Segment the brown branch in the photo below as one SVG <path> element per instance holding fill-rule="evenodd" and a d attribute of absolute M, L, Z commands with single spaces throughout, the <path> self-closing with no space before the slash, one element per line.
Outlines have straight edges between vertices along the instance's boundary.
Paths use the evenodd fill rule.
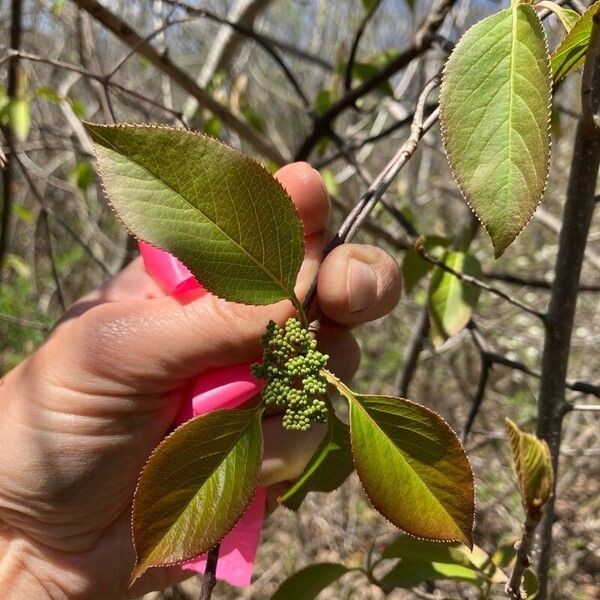
<path fill-rule="evenodd" d="M 526 312 L 535 316 L 543 321 L 545 318 L 545 314 L 522 302 L 514 298 L 509 294 L 502 290 L 483 281 L 478 278 L 456 270 L 450 267 L 440 260 L 428 254 L 424 249 L 423 245 L 417 245 L 416 249 L 418 253 L 423 259 L 444 271 L 451 274 L 461 281 L 470 284 L 493 294 Z"/>
<path fill-rule="evenodd" d="M 207 557 L 205 572 L 203 577 L 199 600 L 210 600 L 214 588 L 216 584 L 216 572 L 220 548 L 220 544 L 217 544 L 214 548 L 209 551 Z"/>
<path fill-rule="evenodd" d="M 417 31 L 413 44 L 377 72 L 374 76 L 346 94 L 321 115 L 314 119 L 312 130 L 295 154 L 295 160 L 305 160 L 319 140 L 331 130 L 334 122 L 341 113 L 354 105 L 356 101 L 375 89 L 383 82 L 393 75 L 407 66 L 414 60 L 426 52 L 432 45 L 435 39 L 435 34 L 456 0 L 437 0 L 432 9 Z"/>
<path fill-rule="evenodd" d="M 527 514 L 521 539 L 518 546 L 515 562 L 511 576 L 506 585 L 506 592 L 512 600 L 522 600 L 524 596 L 521 589 L 524 571 L 530 566 L 530 553 L 534 537 L 535 530 L 539 521 L 536 521 Z"/>
<path fill-rule="evenodd" d="M 15 175 L 12 157 L 6 158 L 2 175 L 3 180 L 2 205 L 0 215 L 0 272 L 6 254 L 8 250 L 12 216 L 13 196 L 16 190 Z M 16 48 L 20 48 L 22 29 L 22 5 L 21 0 L 12 0 L 11 7 L 10 44 Z M 18 61 L 17 57 L 13 57 L 9 62 L 8 69 L 8 79 L 6 92 L 9 103 L 17 98 L 19 82 Z M 2 129 L 9 149 L 14 145 L 14 139 L 11 123 Z"/>
<path fill-rule="evenodd" d="M 506 272 L 491 270 L 484 271 L 485 277 L 492 280 L 502 281 L 509 284 L 525 286 L 533 288 L 550 290 L 552 287 L 552 282 L 531 276 L 522 276 Z M 579 288 L 579 292 L 596 292 L 600 291 L 600 284 L 580 283 Z"/>
<path fill-rule="evenodd" d="M 260 136 L 249 126 L 238 118 L 203 89 L 184 71 L 172 62 L 166 54 L 161 54 L 148 42 L 117 16 L 95 0 L 74 0 L 74 2 L 131 48 L 135 48 L 138 54 L 144 57 L 156 68 L 196 99 L 200 105 L 206 108 L 241 137 L 248 142 L 258 151 L 278 164 L 283 164 L 285 160 L 278 150 Z"/>
<path fill-rule="evenodd" d="M 558 473 L 558 463 L 563 413 L 561 408 L 565 402 L 565 386 L 580 276 L 588 234 L 595 205 L 595 188 L 600 167 L 600 126 L 598 122 L 598 111 L 600 103 L 600 36 L 599 15 L 594 15 L 591 35 L 582 80 L 582 113 L 577 126 L 573 150 L 573 155 L 556 261 L 555 274 L 547 316 L 538 407 L 537 436 L 548 442 L 552 456 L 554 474 Z M 539 600 L 546 600 L 552 549 L 552 529 L 554 518 L 555 492 L 546 503 L 537 542 L 540 552 L 537 567 L 537 573 L 540 585 Z"/>

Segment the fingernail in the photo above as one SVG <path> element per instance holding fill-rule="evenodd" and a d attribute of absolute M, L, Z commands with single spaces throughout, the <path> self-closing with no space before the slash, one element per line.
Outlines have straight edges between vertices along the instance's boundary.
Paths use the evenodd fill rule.
<path fill-rule="evenodd" d="M 377 294 L 377 277 L 373 268 L 369 265 L 356 259 L 351 258 L 349 262 L 347 282 L 347 286 L 349 298 L 349 308 L 350 312 L 356 312 L 364 310 L 374 302 Z"/>

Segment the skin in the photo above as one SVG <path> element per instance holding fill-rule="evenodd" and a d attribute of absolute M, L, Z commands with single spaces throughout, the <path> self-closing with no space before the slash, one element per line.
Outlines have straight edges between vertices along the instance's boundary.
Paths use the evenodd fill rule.
<path fill-rule="evenodd" d="M 248 362 L 259 356 L 259 339 L 269 318 L 282 322 L 293 313 L 289 301 L 265 307 L 241 306 L 208 295 L 199 299 L 166 297 L 137 259 L 121 273 L 71 307 L 41 347 L 0 381 L 0 437 L 3 447 L 0 456 L 0 586 L 5 598 L 121 599 L 165 587 L 191 575 L 178 567 L 152 568 L 128 591 L 128 581 L 135 559 L 130 530 L 130 508 L 137 477 L 147 457 L 167 432 L 179 407 L 182 386 L 206 369 Z M 348 245 L 336 248 L 321 265 L 317 298 L 323 314 L 320 348 L 331 355 L 330 367 L 344 378 L 350 378 L 358 366 L 360 352 L 349 328 L 382 316 L 394 307 L 400 296 L 400 274 L 394 259 L 375 247 Z M 281 168 L 277 177 L 290 194 L 304 223 L 306 257 L 296 286 L 301 298 L 318 269 L 331 209 L 320 175 L 303 162 Z M 299 475 L 320 440 L 322 430 L 314 426 L 309 434 L 283 431 L 280 415 L 271 415 L 264 421 L 265 447 L 261 483 L 277 493 Z"/>

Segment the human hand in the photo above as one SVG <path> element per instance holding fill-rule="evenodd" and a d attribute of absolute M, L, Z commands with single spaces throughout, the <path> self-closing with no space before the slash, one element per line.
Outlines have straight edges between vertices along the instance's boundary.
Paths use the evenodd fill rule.
<path fill-rule="evenodd" d="M 139 258 L 112 280 L 71 307 L 42 347 L 0 381 L 0 402 L 3 409 L 0 431 L 3 447 L 0 457 L 0 583 L 8 598 L 122 598 L 165 587 L 190 575 L 179 567 L 150 569 L 128 593 L 128 580 L 135 559 L 130 526 L 131 501 L 140 470 L 151 452 L 170 428 L 180 405 L 183 386 L 205 370 L 250 362 L 260 355 L 259 340 L 269 319 L 282 322 L 293 313 L 289 301 L 263 307 L 242 306 L 207 295 L 199 299 L 167 297 L 146 272 Z M 394 260 L 376 247 L 347 245 L 336 248 L 324 261 L 319 272 L 318 301 L 324 316 L 319 341 L 322 350 L 330 355 L 330 368 L 348 379 L 358 367 L 359 351 L 349 327 L 383 316 L 396 305 L 400 291 L 399 270 Z M 330 205 L 319 175 L 305 163 L 283 167 L 276 176 L 291 195 L 304 224 L 306 253 L 295 291 L 302 298 L 317 271 L 326 239 Z M 310 433 L 283 431 L 280 416 L 270 416 L 264 420 L 265 445 L 261 485 L 276 486 L 298 477 L 323 434 L 316 426 Z"/>

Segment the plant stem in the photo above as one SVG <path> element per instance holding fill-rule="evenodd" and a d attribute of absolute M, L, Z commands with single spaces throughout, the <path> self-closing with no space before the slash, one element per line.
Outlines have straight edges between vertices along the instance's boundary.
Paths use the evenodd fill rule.
<path fill-rule="evenodd" d="M 582 263 L 595 202 L 594 196 L 600 163 L 600 129 L 597 116 L 600 99 L 600 62 L 598 58 L 600 51 L 600 33 L 597 16 L 595 15 L 582 81 L 582 114 L 577 125 L 566 200 L 563 212 L 563 216 L 550 303 L 545 323 L 546 327 L 538 407 L 537 436 L 549 443 L 555 476 L 554 485 L 556 489 L 563 413 L 561 409 L 565 402 L 565 387 L 572 331 Z M 540 552 L 537 562 L 537 571 L 539 582 L 539 600 L 546 600 L 551 556 L 555 493 L 555 489 L 545 506 L 541 524 L 536 541 Z"/>
<path fill-rule="evenodd" d="M 530 565 L 530 559 L 529 555 L 533 541 L 533 537 L 535 529 L 539 521 L 533 519 L 528 515 L 525 521 L 523 533 L 518 548 L 513 571 L 509 580 L 506 585 L 506 592 L 512 600 L 522 600 L 521 588 L 524 572 Z"/>
<path fill-rule="evenodd" d="M 205 572 L 203 577 L 199 600 L 210 600 L 212 593 L 212 591 L 216 584 L 216 571 L 220 548 L 220 544 L 218 544 L 208 552 Z"/>

